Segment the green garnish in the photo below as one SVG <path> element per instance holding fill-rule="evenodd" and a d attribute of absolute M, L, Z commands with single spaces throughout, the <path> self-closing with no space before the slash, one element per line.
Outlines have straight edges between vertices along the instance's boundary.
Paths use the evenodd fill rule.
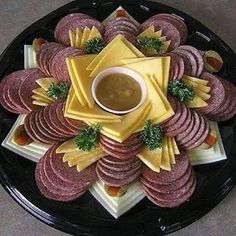
<path fill-rule="evenodd" d="M 85 126 L 75 138 L 75 142 L 78 148 L 83 151 L 89 151 L 95 149 L 98 142 L 98 132 L 99 132 L 101 128 L 100 124 L 96 124 L 95 126 L 88 126 L 90 125 Z"/>
<path fill-rule="evenodd" d="M 139 48 L 139 50 L 147 56 L 151 56 L 157 54 L 161 54 L 162 52 L 161 48 L 162 44 L 163 43 L 159 40 L 154 38 L 143 37 L 139 37 L 137 40 L 137 48 Z"/>
<path fill-rule="evenodd" d="M 49 97 L 57 99 L 62 99 L 67 97 L 69 90 L 69 86 L 64 82 L 56 84 L 55 83 L 51 83 L 47 91 L 48 98 Z"/>
<path fill-rule="evenodd" d="M 105 46 L 105 45 L 102 40 L 101 38 L 96 37 L 90 40 L 85 43 L 85 49 L 86 53 L 91 54 L 98 54 Z"/>
<path fill-rule="evenodd" d="M 181 101 L 185 101 L 185 102 L 193 100 L 195 95 L 193 88 L 185 84 L 184 81 L 179 80 L 175 80 L 170 82 L 169 81 L 168 90 L 172 95 L 176 97 Z"/>
<path fill-rule="evenodd" d="M 163 133 L 161 127 L 157 125 L 155 126 L 152 124 L 150 120 L 148 120 L 145 122 L 145 126 L 144 128 L 141 132 L 141 139 L 144 145 L 148 146 L 150 150 L 155 150 L 153 149 L 161 148 L 163 139 Z"/>

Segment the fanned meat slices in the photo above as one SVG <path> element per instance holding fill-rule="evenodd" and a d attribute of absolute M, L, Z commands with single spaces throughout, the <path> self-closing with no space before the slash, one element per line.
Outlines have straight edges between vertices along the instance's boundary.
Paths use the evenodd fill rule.
<path fill-rule="evenodd" d="M 13 113 L 21 114 L 25 114 L 30 112 L 33 108 L 32 101 L 31 97 L 32 93 L 28 87 L 25 87 L 25 91 L 23 91 L 21 95 L 20 91 L 22 84 L 25 85 L 34 87 L 34 83 L 33 80 L 45 75 L 39 70 L 37 69 L 25 69 L 27 70 L 22 70 L 14 72 L 8 75 L 4 78 L 3 79 L 0 84 L 0 101 L 4 108 L 8 110 Z"/>
<path fill-rule="evenodd" d="M 83 30 L 86 26 L 91 29 L 94 25 L 99 31 L 103 36 L 104 30 L 104 25 L 92 17 L 82 13 L 72 13 L 62 18 L 58 23 L 55 29 L 54 34 L 55 40 L 59 43 L 64 44 L 62 45 L 68 46 L 70 45 L 69 32 L 69 30 L 74 30 L 77 28 L 81 30 Z"/>

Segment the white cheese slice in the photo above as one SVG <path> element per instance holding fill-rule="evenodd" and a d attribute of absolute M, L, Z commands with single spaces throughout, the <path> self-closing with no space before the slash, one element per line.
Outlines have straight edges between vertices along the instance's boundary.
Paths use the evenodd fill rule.
<path fill-rule="evenodd" d="M 203 150 L 198 149 L 194 149 L 188 152 L 189 158 L 192 166 L 193 165 L 198 165 L 210 163 L 219 161 L 227 159 L 223 144 L 219 130 L 217 122 L 210 122 L 210 126 L 213 131 L 217 134 L 217 139 L 218 137 L 216 144 L 212 147 L 208 149 L 201 149 Z"/>
<path fill-rule="evenodd" d="M 97 181 L 89 190 L 91 193 L 103 206 L 113 217 L 117 218 L 129 210 L 145 197 L 145 195 L 139 183 L 140 182 L 135 182 L 130 185 L 126 193 L 122 196 L 118 198 L 119 197 L 112 197 L 107 194 L 105 190 L 101 181 Z"/>

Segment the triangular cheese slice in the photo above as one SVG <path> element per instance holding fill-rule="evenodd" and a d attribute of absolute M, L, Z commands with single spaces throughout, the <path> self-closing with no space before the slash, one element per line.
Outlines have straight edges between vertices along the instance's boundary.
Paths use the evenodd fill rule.
<path fill-rule="evenodd" d="M 74 71 L 73 68 L 70 58 L 67 58 L 66 60 L 67 66 L 69 73 L 73 88 L 75 92 L 77 98 L 82 107 L 84 107 L 88 104 L 87 103 L 85 99 L 81 90 L 78 82 Z"/>
<path fill-rule="evenodd" d="M 198 79 L 200 78 L 193 77 L 186 75 L 184 75 L 183 78 L 189 81 L 191 81 L 195 83 L 197 83 L 203 85 L 207 85 L 208 83 L 208 81 L 203 79 Z"/>
<path fill-rule="evenodd" d="M 86 25 L 85 28 L 84 28 L 82 37 L 81 41 L 80 48 L 84 48 L 85 45 L 88 39 L 90 32 L 90 30 Z"/>
<path fill-rule="evenodd" d="M 90 39 L 98 38 L 102 39 L 102 36 L 99 31 L 94 25 L 91 30 L 87 41 L 92 40 Z"/>
<path fill-rule="evenodd" d="M 207 106 L 208 104 L 203 100 L 199 97 L 198 96 L 194 96 L 194 99 L 190 101 L 185 102 L 185 105 L 186 103 L 187 107 L 192 108 L 198 108 Z"/>
<path fill-rule="evenodd" d="M 168 171 L 171 171 L 171 168 L 170 161 L 168 148 L 167 139 L 168 138 L 164 137 L 163 140 L 162 156 L 161 163 L 161 168 Z"/>
<path fill-rule="evenodd" d="M 137 154 L 137 155 L 142 162 L 146 165 L 152 170 L 156 172 L 160 172 L 161 161 L 162 157 L 162 148 L 158 148 L 154 150 L 150 150 L 149 148 L 145 146 L 139 154 Z"/>
<path fill-rule="evenodd" d="M 76 47 L 76 35 L 74 31 L 70 30 L 69 31 L 69 35 L 70 43 L 71 47 Z"/>
<path fill-rule="evenodd" d="M 95 57 L 95 55 L 85 55 L 81 56 L 77 56 L 69 59 L 67 59 L 71 61 L 71 63 L 74 73 L 76 77 L 76 81 L 73 81 L 73 87 L 77 86 L 79 87 L 82 94 L 85 99 L 86 103 L 87 103 L 89 108 L 93 108 L 94 104 L 94 99 L 92 95 L 92 86 L 93 78 L 89 77 L 89 71 L 86 70 L 86 68 Z"/>
<path fill-rule="evenodd" d="M 42 88 L 35 88 L 37 89 L 32 90 L 33 94 L 37 95 L 46 99 L 47 99 L 51 101 L 55 101 L 56 100 L 52 98 L 47 95 L 46 91 Z"/>
<path fill-rule="evenodd" d="M 76 35 L 75 39 L 76 43 L 75 41 L 76 47 L 77 48 L 79 48 L 80 47 L 83 34 L 84 33 L 80 30 L 78 29 L 80 28 L 76 28 Z"/>
<path fill-rule="evenodd" d="M 175 158 L 174 150 L 172 144 L 172 139 L 171 141 L 172 138 L 171 137 L 167 137 L 167 143 L 169 155 L 170 162 L 171 164 L 175 164 L 176 163 Z"/>
<path fill-rule="evenodd" d="M 49 87 L 52 83 L 57 84 L 58 82 L 58 80 L 52 77 L 47 77 L 45 78 L 37 79 L 36 82 L 38 85 L 46 91 L 47 91 Z"/>

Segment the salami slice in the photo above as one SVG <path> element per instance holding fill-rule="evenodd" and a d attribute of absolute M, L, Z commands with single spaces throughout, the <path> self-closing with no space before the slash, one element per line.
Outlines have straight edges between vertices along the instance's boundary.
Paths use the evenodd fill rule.
<path fill-rule="evenodd" d="M 102 159 L 101 159 L 97 162 L 101 164 L 100 165 L 108 169 L 116 171 L 128 171 L 134 168 L 135 168 L 141 164 L 140 160 L 138 158 L 134 158 L 136 159 L 132 162 L 130 163 L 121 164 L 118 162 L 114 164 L 108 163 Z"/>
<path fill-rule="evenodd" d="M 147 198 L 151 201 L 156 205 L 160 206 L 161 207 L 170 208 L 174 208 L 179 206 L 188 200 L 193 194 L 195 190 L 196 186 L 196 180 L 195 180 L 192 186 L 187 193 L 183 196 L 177 199 L 169 201 L 160 201 L 154 197 L 150 195 L 147 194 Z"/>
<path fill-rule="evenodd" d="M 193 170 L 189 167 L 186 172 L 182 177 L 175 181 L 169 184 L 164 185 L 160 185 L 152 182 L 143 177 L 141 177 L 141 180 L 142 184 L 149 188 L 159 192 L 162 193 L 172 193 L 177 190 L 183 187 L 189 180 L 191 176 L 192 171 Z"/>
<path fill-rule="evenodd" d="M 69 73 L 67 68 L 66 59 L 67 57 L 74 56 L 82 55 L 85 53 L 80 49 L 73 48 L 71 47 L 66 47 L 68 48 L 64 48 L 57 53 L 52 59 L 51 62 L 50 71 L 52 76 L 56 78 L 60 81 L 64 81 L 65 82 L 70 83 L 70 78 Z"/>
<path fill-rule="evenodd" d="M 57 42 L 61 43 L 64 45 L 68 46 L 70 45 L 69 34 L 69 30 L 74 30 L 77 28 L 81 30 L 82 30 L 86 27 L 85 26 L 91 29 L 94 26 L 98 29 L 101 34 L 103 35 L 104 31 L 104 27 L 102 23 L 91 17 L 81 16 L 83 17 L 80 16 L 76 17 L 68 17 L 68 18 L 62 25 L 59 21 L 59 27 L 57 26 L 55 31 L 54 36 Z"/>
<path fill-rule="evenodd" d="M 212 87 L 209 93 L 211 96 L 207 101 L 208 106 L 197 109 L 201 112 L 201 113 L 206 115 L 209 114 L 210 116 L 210 113 L 220 107 L 225 101 L 225 90 L 222 81 L 221 81 L 215 76 L 209 73 L 205 72 L 201 75 L 201 79 L 204 79 L 208 81 L 208 86 Z"/>
<path fill-rule="evenodd" d="M 126 178 L 128 176 L 134 175 L 138 170 L 140 173 L 141 167 L 141 163 L 134 168 L 133 168 L 129 170 L 123 171 L 119 171 L 111 170 L 100 164 L 100 162 L 97 162 L 97 164 L 96 168 L 98 169 L 106 175 L 115 179 L 121 180 Z"/>
<path fill-rule="evenodd" d="M 40 69 L 35 69 L 35 71 L 24 79 L 20 85 L 18 92 L 18 96 L 19 96 L 21 101 L 28 110 L 32 110 L 34 109 L 34 105 L 32 103 L 32 96 L 33 94 L 32 90 L 38 88 L 38 84 L 36 82 L 37 79 L 44 78 L 45 76 L 46 75 L 39 70 Z"/>
<path fill-rule="evenodd" d="M 124 178 L 120 179 L 116 179 L 109 176 L 108 176 L 102 172 L 99 168 L 96 168 L 96 171 L 97 175 L 101 181 L 102 181 L 106 184 L 110 186 L 119 187 L 121 187 L 128 184 L 133 182 L 134 181 L 139 178 L 140 174 L 140 170 L 136 171 L 135 173 L 128 176 L 128 175 Z"/>
<path fill-rule="evenodd" d="M 126 165 L 126 164 L 128 165 L 136 161 L 137 159 L 137 157 L 136 156 L 132 158 L 126 160 L 122 160 L 112 156 L 108 155 L 106 156 L 105 156 L 102 158 L 100 160 L 108 164 L 108 165 L 112 164 L 113 165 Z"/>
<path fill-rule="evenodd" d="M 180 34 L 181 42 L 181 44 L 184 44 L 186 41 L 188 37 L 188 30 L 186 25 L 185 22 L 176 16 L 170 14 L 162 13 L 163 14 L 158 14 L 151 17 L 150 20 L 163 20 L 168 22 L 174 25 L 178 30 Z"/>
<path fill-rule="evenodd" d="M 51 167 L 56 175 L 61 179 L 64 181 L 69 182 L 76 184 L 80 184 L 84 185 L 84 183 L 91 183 L 97 179 L 97 176 L 95 171 L 95 167 L 96 165 L 94 164 L 79 172 L 77 171 L 76 167 L 69 167 L 67 163 L 64 163 L 62 159 L 63 158 L 63 154 L 56 154 L 56 152 L 55 152 L 59 145 L 55 145 L 51 148 L 53 148 L 52 152 L 50 154 L 50 163 Z"/>
<path fill-rule="evenodd" d="M 106 142 L 101 138 L 100 141 L 101 146 L 105 148 L 107 148 L 116 152 L 117 151 L 121 153 L 125 153 L 124 154 L 131 152 L 135 152 L 135 151 L 140 149 L 141 146 L 143 146 L 141 142 L 139 142 L 136 144 L 130 145 L 132 146 L 124 147 L 118 147 L 113 145 Z"/>
<path fill-rule="evenodd" d="M 172 164 L 171 167 L 171 171 L 161 170 L 160 173 L 157 173 L 146 167 L 143 170 L 143 174 L 142 174 L 144 177 L 145 178 L 151 182 L 162 185 L 163 184 L 165 185 L 175 181 L 182 177 L 186 172 L 190 165 L 188 157 L 186 153 L 180 153 L 182 154 L 178 155 L 175 156 L 176 164 Z"/>
<path fill-rule="evenodd" d="M 139 132 L 133 134 L 124 141 L 121 143 L 118 142 L 102 134 L 100 134 L 100 138 L 105 141 L 105 142 L 110 144 L 116 147 L 128 147 L 134 145 L 138 143 L 141 143 L 140 134 Z"/>
<path fill-rule="evenodd" d="M 177 49 L 185 50 L 191 53 L 195 59 L 197 63 L 197 68 L 196 75 L 197 77 L 201 75 L 202 71 L 203 71 L 204 63 L 202 56 L 199 51 L 199 50 L 193 47 L 193 46 L 186 45 L 182 45 Z"/>
<path fill-rule="evenodd" d="M 182 57 L 174 53 L 170 52 L 169 51 L 168 55 L 175 60 L 178 66 L 178 76 L 177 74 L 176 79 L 180 80 L 183 76 L 184 74 L 185 69 L 184 65 L 184 61 L 183 61 Z"/>
<path fill-rule="evenodd" d="M 142 188 L 143 188 L 147 195 L 149 195 L 154 198 L 158 201 L 163 202 L 176 201 L 174 200 L 179 199 L 185 195 L 190 190 L 193 185 L 195 181 L 195 177 L 192 175 L 186 184 L 179 189 L 174 191 L 171 193 L 161 193 L 157 191 L 146 186 L 147 185 L 142 184 Z"/>
<path fill-rule="evenodd" d="M 184 73 L 191 76 L 196 76 L 197 72 L 197 62 L 194 56 L 189 51 L 183 50 L 182 50 L 178 47 L 179 48 L 175 49 L 173 53 L 177 54 L 177 55 L 181 56 L 184 62 L 184 66 L 185 70 Z"/>
<path fill-rule="evenodd" d="M 3 106 L 3 107 L 11 112 L 21 114 L 29 113 L 30 111 L 22 102 L 18 93 L 20 88 L 21 83 L 31 74 L 38 70 L 36 69 L 28 69 L 26 70 L 22 70 L 14 72 L 8 75 L 4 78 L 3 79 L 0 84 L 0 102 Z"/>

